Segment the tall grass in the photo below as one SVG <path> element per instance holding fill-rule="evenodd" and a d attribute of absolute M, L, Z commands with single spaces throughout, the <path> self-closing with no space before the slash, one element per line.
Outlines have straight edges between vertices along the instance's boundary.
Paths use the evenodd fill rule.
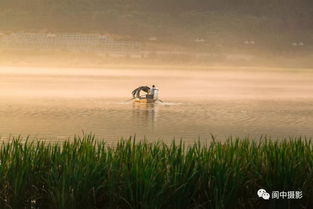
<path fill-rule="evenodd" d="M 268 139 L 257 141 L 245 139 L 228 139 L 225 143 L 213 141 L 209 145 L 204 145 L 199 142 L 187 147 L 183 142 L 167 144 L 161 142 L 149 143 L 144 141 L 126 140 L 120 140 L 115 146 L 110 146 L 90 135 L 86 135 L 82 137 L 75 136 L 73 141 L 67 141 L 62 144 L 55 144 L 19 138 L 14 139 L 9 142 L 3 142 L 0 147 L 0 209 L 7 209 L 81 209 L 118 209 L 193 209 L 210 208 L 214 209 L 251 208 L 282 208 L 286 209 L 309 208 L 313 205 L 313 146 L 310 139 L 301 138 L 276 141 Z M 304 197 L 300 200 L 275 200 L 265 201 L 258 198 L 256 193 L 261 187 L 269 191 L 302 191 Z"/>

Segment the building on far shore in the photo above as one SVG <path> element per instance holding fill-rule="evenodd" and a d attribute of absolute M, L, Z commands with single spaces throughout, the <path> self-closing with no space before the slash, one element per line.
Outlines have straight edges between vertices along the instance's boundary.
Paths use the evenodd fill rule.
<path fill-rule="evenodd" d="M 14 33 L 6 34 L 0 33 L 0 49 L 19 50 L 64 50 L 77 52 L 92 51 L 96 51 L 105 53 L 120 54 L 140 53 L 141 47 L 141 42 L 119 40 L 115 40 L 111 37 L 106 35 L 98 34 L 65 33 Z"/>

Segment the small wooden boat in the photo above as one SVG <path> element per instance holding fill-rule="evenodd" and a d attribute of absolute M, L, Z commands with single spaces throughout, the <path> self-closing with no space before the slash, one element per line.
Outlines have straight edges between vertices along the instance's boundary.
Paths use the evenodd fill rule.
<path fill-rule="evenodd" d="M 154 103 L 158 101 L 159 101 L 158 96 L 158 88 L 156 88 L 153 84 L 152 88 L 151 88 L 147 86 L 141 86 L 132 91 L 133 99 L 134 99 L 133 101 L 137 103 Z M 144 92 L 145 94 L 143 95 L 140 93 Z"/>
<path fill-rule="evenodd" d="M 149 98 L 136 98 L 135 97 L 134 102 L 139 103 L 154 103 L 158 101 L 158 99 L 155 99 L 151 98 L 153 99 Z"/>

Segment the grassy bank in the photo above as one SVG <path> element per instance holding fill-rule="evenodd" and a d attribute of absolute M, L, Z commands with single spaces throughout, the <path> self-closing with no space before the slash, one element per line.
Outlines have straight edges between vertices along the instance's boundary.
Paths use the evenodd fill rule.
<path fill-rule="evenodd" d="M 229 208 L 294 208 L 310 208 L 313 204 L 313 145 L 310 139 L 292 139 L 277 141 L 266 140 L 254 141 L 243 139 L 230 139 L 223 143 L 213 142 L 207 145 L 196 143 L 192 146 L 186 146 L 182 143 L 173 142 L 169 145 L 160 142 L 156 143 L 136 142 L 132 140 L 121 140 L 116 146 L 109 146 L 102 142 L 97 141 L 92 135 L 77 137 L 72 141 L 61 144 L 52 144 L 30 141 L 22 142 L 19 138 L 7 143 L 3 143 L 0 148 L 0 208 L 9 208 L 18 209 L 23 208 L 68 209 L 80 208 L 89 209 L 93 208 L 150 209 L 181 209 L 212 208 L 216 209 Z M 302 191 L 304 197 L 300 200 L 273 200 L 265 201 L 258 198 L 256 193 L 261 187 L 269 191 Z"/>

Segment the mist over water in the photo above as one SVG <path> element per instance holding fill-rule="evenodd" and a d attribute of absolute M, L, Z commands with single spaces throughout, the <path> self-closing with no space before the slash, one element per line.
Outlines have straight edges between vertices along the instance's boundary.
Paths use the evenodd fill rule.
<path fill-rule="evenodd" d="M 265 135 L 276 137 L 303 136 L 313 137 L 313 70 L 297 69 L 225 68 L 195 69 L 163 69 L 159 68 L 121 69 L 100 69 L 24 68 L 0 67 L 0 135 L 5 138 L 11 135 L 29 135 L 41 137 L 46 137 L 51 140 L 60 140 L 83 132 L 91 132 L 110 141 L 115 141 L 122 137 L 136 136 L 138 138 L 149 137 L 153 139 L 171 140 L 175 137 L 188 141 L 209 139 L 211 133 L 219 138 L 230 136 L 245 136 L 258 137 Z M 160 97 L 165 103 L 151 104 L 133 104 L 130 100 L 132 90 L 141 85 L 150 85 L 156 84 L 160 90 Z"/>

